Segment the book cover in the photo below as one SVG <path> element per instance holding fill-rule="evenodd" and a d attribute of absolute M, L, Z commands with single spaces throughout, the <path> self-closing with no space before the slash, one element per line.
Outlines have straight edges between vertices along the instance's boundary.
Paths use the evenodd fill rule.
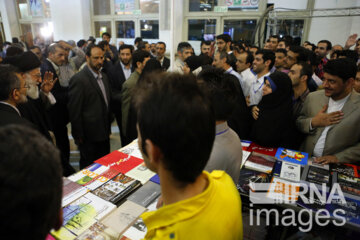
<path fill-rule="evenodd" d="M 104 184 L 111 179 L 120 173 L 117 169 L 109 168 L 104 172 L 100 174 L 96 177 L 91 180 L 84 185 L 86 188 L 92 191 Z"/>
<path fill-rule="evenodd" d="M 333 176 L 333 183 L 338 183 L 340 186 L 341 190 L 345 193 L 351 194 L 353 195 L 360 196 L 360 178 L 352 177 L 344 174 L 338 173 L 334 173 Z"/>
<path fill-rule="evenodd" d="M 286 161 L 302 165 L 307 165 L 308 155 L 307 153 L 283 148 L 278 148 L 278 149 L 275 156 L 277 159 Z"/>
<path fill-rule="evenodd" d="M 242 147 L 243 151 L 247 151 L 249 146 L 250 146 L 251 142 L 252 141 L 245 140 L 241 140 Z"/>
<path fill-rule="evenodd" d="M 302 194 L 302 196 L 298 198 L 297 205 L 298 205 L 304 208 L 310 209 L 316 212 L 317 210 L 321 209 L 325 209 L 328 204 L 326 204 L 329 194 L 328 189 L 326 191 L 326 197 L 324 198 L 323 199 L 316 194 L 311 194 L 311 191 L 306 191 L 306 193 L 304 194 Z M 323 192 L 322 188 L 318 188 L 319 195 L 322 196 L 323 196 Z"/>
<path fill-rule="evenodd" d="M 240 169 L 242 169 L 245 163 L 249 156 L 250 156 L 251 152 L 244 150 L 243 149 L 242 156 L 242 160 L 241 164 Z"/>
<path fill-rule="evenodd" d="M 305 182 L 314 183 L 320 185 L 324 184 L 324 183 L 328 186 L 330 182 L 330 174 L 328 170 L 309 165 L 305 167 L 302 179 L 303 180 L 307 181 Z"/>
<path fill-rule="evenodd" d="M 103 224 L 109 228 L 113 229 L 116 233 L 117 236 L 120 236 L 128 227 L 132 225 L 141 214 L 146 211 L 146 208 L 139 205 L 130 201 L 126 201 L 122 204 L 114 211 L 105 218 L 102 221 Z"/>
<path fill-rule="evenodd" d="M 336 172 L 350 176 L 355 177 L 360 177 L 360 166 L 349 164 L 334 164 L 331 169 L 332 172 Z"/>
<path fill-rule="evenodd" d="M 82 233 L 97 221 L 99 221 L 116 208 L 115 205 L 100 198 L 91 193 L 87 193 L 67 206 L 63 208 L 63 225 L 61 229 L 53 234 L 55 237 L 59 237 L 67 231 L 77 236 Z"/>
<path fill-rule="evenodd" d="M 299 197 L 300 183 L 297 183 L 282 179 L 281 178 L 273 177 L 267 194 L 267 197 L 274 200 L 275 203 L 282 203 L 295 204 Z"/>
<path fill-rule="evenodd" d="M 125 197 L 132 191 L 138 187 L 140 186 L 140 182 L 123 174 L 120 173 L 112 179 L 92 192 L 95 195 L 107 201 L 111 202 L 116 203 L 121 200 Z"/>
<path fill-rule="evenodd" d="M 130 228 L 125 231 L 121 239 L 142 240 L 140 239 L 143 239 L 145 237 L 147 230 L 146 226 L 143 221 L 141 217 L 140 216 Z"/>
<path fill-rule="evenodd" d="M 342 209 L 346 212 L 343 214 L 338 211 L 337 214 L 343 217 L 345 217 L 347 222 L 353 225 L 358 228 L 359 226 L 360 228 L 360 197 L 355 195 L 349 194 L 344 193 L 344 195 L 346 203 L 342 203 L 341 201 L 334 201 L 330 204 L 327 205 L 326 208 L 330 213 L 333 217 L 333 212 L 338 209 Z"/>
<path fill-rule="evenodd" d="M 139 181 L 143 184 L 144 184 L 150 180 L 155 174 L 154 172 L 153 172 L 145 166 L 145 163 L 142 163 L 128 172 L 127 171 L 126 175 L 135 179 Z"/>
<path fill-rule="evenodd" d="M 142 161 L 144 160 L 123 153 L 118 151 L 115 151 L 95 161 L 97 163 L 116 170 L 124 174 L 128 172 L 134 168 L 144 162 Z"/>
<path fill-rule="evenodd" d="M 97 163 L 94 163 L 92 164 L 86 168 L 68 177 L 68 179 L 79 184 L 83 186 L 85 185 L 93 179 L 103 173 L 109 169 L 108 167 L 102 165 Z"/>
<path fill-rule="evenodd" d="M 119 237 L 118 233 L 112 229 L 106 226 L 102 223 L 100 222 L 96 222 L 91 226 L 84 232 L 75 239 L 78 240 L 117 240 Z"/>
<path fill-rule="evenodd" d="M 160 184 L 160 179 L 158 175 L 156 174 L 149 180 L 155 183 Z"/>
<path fill-rule="evenodd" d="M 67 205 L 84 195 L 88 192 L 88 189 L 64 177 L 63 180 L 63 188 L 62 203 L 62 207 L 66 206 Z"/>
<path fill-rule="evenodd" d="M 298 182 L 300 181 L 301 167 L 299 164 L 296 164 L 288 162 L 283 162 L 282 165 L 280 174 L 280 178 L 287 180 Z"/>
<path fill-rule="evenodd" d="M 251 191 L 256 191 L 258 190 L 255 185 L 255 184 L 252 183 L 270 183 L 271 178 L 268 174 L 251 170 L 246 169 L 242 169 L 240 172 L 239 180 L 237 184 L 237 187 L 238 191 L 244 194 L 248 195 L 250 190 Z"/>
<path fill-rule="evenodd" d="M 249 146 L 247 150 L 247 151 L 252 152 L 256 152 L 267 155 L 271 156 L 275 156 L 277 149 L 278 148 L 273 148 L 263 147 L 253 142 L 249 145 Z"/>
<path fill-rule="evenodd" d="M 274 168 L 272 174 L 273 172 L 273 176 L 280 177 L 281 169 L 282 165 L 282 161 L 277 160 L 274 166 Z"/>
<path fill-rule="evenodd" d="M 135 192 L 128 197 L 127 200 L 129 200 L 144 207 L 148 207 L 155 199 L 159 197 L 161 193 L 161 189 L 159 184 L 154 183 L 150 181 L 151 182 L 148 182 Z"/>
<path fill-rule="evenodd" d="M 139 148 L 138 144 L 138 140 L 136 138 L 134 141 L 119 150 L 119 151 L 124 153 L 128 155 L 130 155 L 136 157 L 140 159 L 143 159 L 143 157 Z"/>
<path fill-rule="evenodd" d="M 313 166 L 319 168 L 324 169 L 328 171 L 329 171 L 329 164 L 320 164 L 315 162 L 315 157 L 312 157 L 308 159 L 308 164 L 309 166 Z"/>
<path fill-rule="evenodd" d="M 252 170 L 258 171 L 270 174 L 272 171 L 275 164 L 276 160 L 275 158 L 268 155 L 261 154 L 256 152 L 252 152 L 245 163 L 245 168 Z"/>

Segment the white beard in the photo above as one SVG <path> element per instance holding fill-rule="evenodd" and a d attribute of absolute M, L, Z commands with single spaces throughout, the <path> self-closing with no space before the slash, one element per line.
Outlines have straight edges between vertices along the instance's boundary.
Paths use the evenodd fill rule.
<path fill-rule="evenodd" d="M 39 89 L 37 85 L 32 83 L 28 85 L 30 86 L 27 90 L 27 96 L 34 100 L 39 98 Z"/>

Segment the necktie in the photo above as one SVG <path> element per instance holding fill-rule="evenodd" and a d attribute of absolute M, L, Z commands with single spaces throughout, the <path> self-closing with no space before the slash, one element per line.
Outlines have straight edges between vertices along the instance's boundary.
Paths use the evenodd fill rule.
<path fill-rule="evenodd" d="M 99 76 L 101 75 L 98 75 L 97 80 L 98 84 L 100 88 L 106 104 L 107 107 L 108 105 L 107 97 L 105 89 L 104 84 L 101 77 Z"/>

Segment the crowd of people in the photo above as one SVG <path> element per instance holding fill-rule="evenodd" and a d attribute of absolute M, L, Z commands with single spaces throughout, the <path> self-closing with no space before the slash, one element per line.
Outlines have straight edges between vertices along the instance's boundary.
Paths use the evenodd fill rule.
<path fill-rule="evenodd" d="M 243 41 L 233 41 L 228 34 L 217 35 L 215 41 L 202 41 L 199 56 L 188 42 L 178 43 L 176 61 L 172 65 L 166 55 L 166 42 L 149 43 L 140 38 L 135 39 L 134 45 L 121 43 L 118 48 L 110 44 L 111 38 L 110 33 L 102 33 L 102 41 L 96 43 L 95 39 L 72 41 L 57 41 L 44 48 L 37 46 L 26 47 L 20 43 L 8 44 L 2 53 L 0 68 L 0 155 L 6 159 L 2 162 L 0 180 L 10 178 L 10 171 L 25 172 L 20 176 L 23 182 L 29 181 L 32 174 L 41 174 L 55 181 L 38 180 L 37 184 L 46 183 L 43 188 L 51 196 L 52 212 L 42 218 L 48 222 L 35 236 L 43 239 L 50 228 L 60 228 L 59 185 L 61 174 L 68 176 L 75 172 L 69 163 L 70 151 L 67 125 L 71 122 L 71 133 L 80 151 L 80 168 L 84 168 L 110 152 L 111 123 L 116 120 L 123 146 L 137 138 L 147 167 L 159 174 L 162 192 L 161 202 L 165 205 L 157 211 L 145 214 L 143 218 L 148 228 L 147 238 L 154 238 L 176 233 L 183 239 L 195 238 L 204 239 L 240 239 L 242 235 L 241 202 L 234 184 L 238 181 L 242 156 L 241 139 L 252 141 L 264 147 L 283 147 L 305 151 L 322 164 L 356 162 L 360 156 L 360 129 L 356 127 L 360 119 L 360 70 L 359 65 L 360 41 L 356 34 L 349 36 L 344 46 L 334 45 L 328 40 L 321 40 L 316 45 L 306 41 L 302 46 L 294 45 L 290 36 L 282 38 L 276 35 L 269 37 L 263 49 Z M 57 191 L 48 191 L 49 184 L 55 184 Z M 11 190 L 7 189 L 5 200 L 11 202 L 9 194 Z M 29 161 L 33 161 L 44 168 L 34 167 Z M 28 220 L 18 224 L 31 226 Z M 169 212 L 177 215 L 170 218 Z M 55 166 L 60 169 L 54 174 Z M 208 225 L 215 226 L 209 231 Z M 25 233 L 31 228 L 24 228 Z M 29 196 L 37 194 L 32 191 Z"/>

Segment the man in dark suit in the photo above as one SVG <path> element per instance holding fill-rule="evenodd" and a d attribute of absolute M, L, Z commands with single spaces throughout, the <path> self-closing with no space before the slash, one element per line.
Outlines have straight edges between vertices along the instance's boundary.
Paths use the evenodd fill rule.
<path fill-rule="evenodd" d="M 160 63 L 163 70 L 166 71 L 170 66 L 170 60 L 166 57 L 165 56 L 166 48 L 166 44 L 163 42 L 158 42 L 156 45 L 156 49 L 157 59 Z"/>
<path fill-rule="evenodd" d="M 72 127 L 72 134 L 76 143 L 79 147 L 81 157 L 80 162 L 80 169 L 90 165 L 94 161 L 110 152 L 110 143 L 109 139 L 110 131 L 110 115 L 109 106 L 111 94 L 108 80 L 106 75 L 100 71 L 104 61 L 104 51 L 97 45 L 93 45 L 87 48 L 86 56 L 87 64 L 83 70 L 73 76 L 70 81 L 69 90 L 69 100 L 68 107 L 70 119 Z"/>
<path fill-rule="evenodd" d="M 109 50 L 106 50 L 105 55 L 106 58 L 110 58 L 113 63 L 114 63 L 118 60 L 118 56 L 117 54 L 118 52 L 116 47 L 110 44 L 111 37 L 110 33 L 106 32 L 105 32 L 103 33 L 102 34 L 102 40 L 108 42 L 109 44 Z"/>
<path fill-rule="evenodd" d="M 123 133 L 121 126 L 122 121 L 121 114 L 122 113 L 121 106 L 121 92 L 123 83 L 129 78 L 134 69 L 132 65 L 132 54 L 133 46 L 124 44 L 119 48 L 119 61 L 115 63 L 108 73 L 111 88 L 112 96 L 111 102 L 110 107 L 111 105 L 111 110 L 114 114 L 119 128 L 120 136 L 122 143 L 124 138 Z"/>
<path fill-rule="evenodd" d="M 56 144 L 59 149 L 61 153 L 61 159 L 63 164 L 68 165 L 70 156 L 70 144 L 69 142 L 67 125 L 69 122 L 69 117 L 67 108 L 68 98 L 68 89 L 67 82 L 65 83 L 60 80 L 55 82 L 53 89 L 50 91 L 55 98 L 56 102 L 48 111 L 49 115 L 56 141 Z M 41 73 L 41 77 L 44 78 L 46 72 L 51 72 L 53 75 L 53 80 L 60 79 L 60 72 L 59 67 L 65 63 L 65 59 L 66 53 L 60 44 L 55 43 L 55 44 L 50 45 L 48 50 L 49 52 L 48 58 L 44 60 L 40 68 Z"/>
<path fill-rule="evenodd" d="M 27 101 L 26 94 L 28 85 L 25 81 L 21 76 L 19 71 L 14 67 L 10 65 L 0 65 L 0 123 L 0 127 L 12 124 L 26 125 L 34 129 L 37 129 L 31 123 L 22 117 L 17 107 L 18 104 L 23 103 Z"/>

